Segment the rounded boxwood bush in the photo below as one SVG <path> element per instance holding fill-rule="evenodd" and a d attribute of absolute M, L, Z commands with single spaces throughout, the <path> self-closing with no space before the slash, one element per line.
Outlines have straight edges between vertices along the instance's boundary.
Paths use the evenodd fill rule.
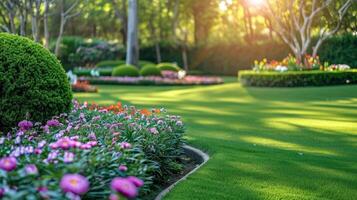
<path fill-rule="evenodd" d="M 97 63 L 96 67 L 101 68 L 112 68 L 117 67 L 126 63 L 125 62 L 124 60 L 105 60 L 107 61 L 102 61 L 98 63 Z"/>
<path fill-rule="evenodd" d="M 161 63 L 156 66 L 162 71 L 173 71 L 177 72 L 181 70 L 182 69 L 175 64 L 173 63 Z"/>
<path fill-rule="evenodd" d="M 121 65 L 121 66 L 114 68 L 112 72 L 112 76 L 117 76 L 126 77 L 124 76 L 133 77 L 138 77 L 139 75 L 139 71 L 135 66 L 131 65 Z"/>
<path fill-rule="evenodd" d="M 42 46 L 26 38 L 6 33 L 0 33 L 0 124 L 0 129 L 5 130 L 15 126 L 20 121 L 26 119 L 38 122 L 42 122 L 50 118 L 55 115 L 70 111 L 72 96 L 71 88 L 64 70 L 57 58 Z"/>
<path fill-rule="evenodd" d="M 161 76 L 161 71 L 158 69 L 156 65 L 146 65 L 140 70 L 140 74 L 143 76 Z"/>

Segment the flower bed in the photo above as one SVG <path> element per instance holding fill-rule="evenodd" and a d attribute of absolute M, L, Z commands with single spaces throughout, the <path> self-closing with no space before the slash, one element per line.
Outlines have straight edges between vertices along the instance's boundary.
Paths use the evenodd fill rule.
<path fill-rule="evenodd" d="M 96 105 L 79 104 L 75 101 L 71 113 L 53 117 L 53 119 L 44 124 L 31 122 L 26 120 L 19 122 L 18 127 L 0 137 L 0 198 L 7 199 L 61 199 L 104 199 L 133 198 L 146 195 L 150 192 L 154 182 L 164 181 L 166 175 L 179 171 L 182 167 L 179 162 L 182 152 L 184 126 L 179 117 L 167 115 L 164 109 L 157 109 L 149 110 L 123 106 L 119 103 L 108 107 L 100 107 Z"/>
<path fill-rule="evenodd" d="M 239 71 L 239 79 L 242 85 L 246 86 L 269 87 L 293 87 L 316 86 L 334 85 L 351 84 L 357 84 L 357 70 L 335 71 L 322 71 L 318 70 L 310 71 L 303 71 L 281 72 L 272 72 L 250 71 Z"/>
<path fill-rule="evenodd" d="M 94 93 L 98 92 L 98 88 L 95 86 L 90 85 L 87 81 L 77 81 L 76 83 L 71 85 L 73 93 L 74 92 L 83 92 Z"/>
<path fill-rule="evenodd" d="M 224 83 L 222 79 L 218 77 L 193 76 L 185 76 L 184 78 L 180 79 L 175 79 L 156 76 L 151 76 L 149 77 L 81 77 L 78 79 L 85 81 L 87 81 L 92 84 L 104 84 L 127 85 L 206 85 L 219 84 Z"/>

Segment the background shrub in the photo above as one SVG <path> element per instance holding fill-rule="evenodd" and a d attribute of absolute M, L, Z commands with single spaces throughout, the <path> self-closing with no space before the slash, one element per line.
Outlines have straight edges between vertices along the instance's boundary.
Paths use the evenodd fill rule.
<path fill-rule="evenodd" d="M 161 63 L 156 66 L 162 71 L 173 71 L 178 72 L 180 69 L 181 71 L 180 66 L 179 68 L 176 64 L 170 63 Z"/>
<path fill-rule="evenodd" d="M 332 37 L 324 42 L 320 48 L 319 53 L 320 60 L 323 62 L 328 62 L 331 64 L 346 64 L 353 68 L 357 68 L 357 36 L 355 36 L 351 34 L 346 34 L 342 35 L 339 35 Z"/>
<path fill-rule="evenodd" d="M 245 71 L 239 71 L 239 79 L 242 85 L 247 86 L 270 87 L 293 87 L 316 86 L 334 85 L 349 84 L 357 84 L 357 70 L 350 70 L 346 71 L 303 71 L 281 72 L 267 72 Z"/>
<path fill-rule="evenodd" d="M 96 64 L 96 67 L 99 68 L 112 68 L 117 67 L 121 65 L 124 65 L 126 62 L 123 60 L 105 60 L 107 61 L 102 61 Z"/>
<path fill-rule="evenodd" d="M 153 62 L 144 60 L 139 60 L 138 64 L 140 69 L 141 68 L 142 68 L 147 65 L 155 65 Z"/>
<path fill-rule="evenodd" d="M 18 122 L 27 118 L 34 121 L 43 121 L 61 113 L 69 111 L 72 98 L 71 88 L 64 70 L 59 62 L 54 55 L 40 45 L 26 38 L 14 35 L 4 33 L 0 33 L 0 115 L 0 128 L 5 129 L 15 126 Z"/>
<path fill-rule="evenodd" d="M 145 65 L 140 71 L 140 75 L 145 76 L 161 76 L 161 72 L 156 65 L 152 64 L 150 65 Z"/>
<path fill-rule="evenodd" d="M 122 65 L 113 69 L 112 76 L 121 76 L 126 77 L 124 76 L 133 77 L 138 77 L 139 75 L 139 71 L 135 66 L 129 65 Z"/>

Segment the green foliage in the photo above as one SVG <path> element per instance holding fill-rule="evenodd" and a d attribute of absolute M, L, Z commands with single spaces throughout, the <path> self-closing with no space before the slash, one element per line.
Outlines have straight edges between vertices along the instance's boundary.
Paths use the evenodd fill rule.
<path fill-rule="evenodd" d="M 77 75 L 78 76 L 92 76 L 92 71 L 97 72 L 98 72 L 99 76 L 111 76 L 112 74 L 113 68 L 74 68 L 73 73 Z"/>
<path fill-rule="evenodd" d="M 0 100 L 0 128 L 9 128 L 15 126 L 20 121 L 26 118 L 35 121 L 41 122 L 55 115 L 69 111 L 71 103 L 72 97 L 71 89 L 64 70 L 59 62 L 54 55 L 40 45 L 26 38 L 4 33 L 0 33 Z"/>
<path fill-rule="evenodd" d="M 139 71 L 135 66 L 129 65 L 122 65 L 113 69 L 112 76 L 116 76 L 123 77 L 127 76 L 130 77 L 138 77 L 139 75 Z"/>
<path fill-rule="evenodd" d="M 175 64 L 173 63 L 160 63 L 156 66 L 162 71 L 173 71 L 177 72 L 181 70 L 182 69 Z"/>
<path fill-rule="evenodd" d="M 101 68 L 112 68 L 117 67 L 126 63 L 125 62 L 124 60 L 105 60 L 107 61 L 102 61 L 96 64 L 96 67 Z"/>
<path fill-rule="evenodd" d="M 84 38 L 76 36 L 66 36 L 62 38 L 61 45 L 61 49 L 60 53 L 59 58 L 63 64 L 66 70 L 70 70 L 74 67 L 85 66 L 93 66 L 97 63 L 102 60 L 111 60 L 118 59 L 121 51 L 121 47 L 117 44 L 111 43 L 107 41 L 94 38 L 88 40 Z M 50 50 L 54 51 L 55 45 L 55 41 L 53 41 L 50 46 Z"/>
<path fill-rule="evenodd" d="M 321 61 L 324 62 L 328 62 L 334 64 L 346 64 L 353 68 L 357 68 L 357 37 L 356 35 L 348 34 L 344 34 L 342 35 L 338 35 L 330 38 L 323 43 L 320 48 L 318 53 Z"/>
<path fill-rule="evenodd" d="M 153 62 L 144 60 L 139 60 L 138 64 L 140 68 L 142 68 L 147 65 L 155 65 Z"/>
<path fill-rule="evenodd" d="M 152 64 L 153 65 L 148 64 L 150 65 L 146 65 L 140 70 L 140 74 L 143 76 L 161 76 L 161 73 L 160 68 L 159 70 L 157 66 Z"/>
<path fill-rule="evenodd" d="M 319 71 L 303 71 L 281 72 L 267 72 L 245 71 L 239 71 L 239 79 L 242 85 L 247 86 L 270 87 L 294 87 L 317 86 L 335 85 L 350 84 L 357 84 L 357 70 L 339 71 Z"/>

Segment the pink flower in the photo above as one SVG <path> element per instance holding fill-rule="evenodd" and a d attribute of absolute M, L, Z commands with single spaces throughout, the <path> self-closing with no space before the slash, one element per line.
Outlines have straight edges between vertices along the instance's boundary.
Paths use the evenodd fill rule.
<path fill-rule="evenodd" d="M 80 149 L 84 149 L 83 150 L 87 149 L 91 149 L 92 146 L 88 144 L 82 144 L 80 147 Z"/>
<path fill-rule="evenodd" d="M 124 172 L 128 170 L 127 166 L 123 165 L 120 165 L 118 169 L 119 169 L 119 170 Z"/>
<path fill-rule="evenodd" d="M 97 145 L 97 141 L 90 141 L 86 143 L 88 144 L 92 147 L 96 146 Z"/>
<path fill-rule="evenodd" d="M 134 176 L 130 176 L 126 178 L 128 179 L 127 180 L 131 181 L 136 187 L 142 187 L 144 185 L 144 181 Z"/>
<path fill-rule="evenodd" d="M 48 190 L 48 188 L 44 186 L 41 186 L 37 188 L 37 190 L 40 194 L 41 197 L 45 199 L 49 199 L 49 195 L 47 194 Z"/>
<path fill-rule="evenodd" d="M 149 129 L 150 133 L 154 134 L 158 134 L 159 133 L 157 129 L 154 127 Z"/>
<path fill-rule="evenodd" d="M 22 131 L 25 131 L 31 129 L 33 127 L 33 123 L 30 121 L 24 120 L 20 122 L 19 121 L 18 125 Z"/>
<path fill-rule="evenodd" d="M 56 119 L 51 119 L 53 120 L 48 120 L 46 124 L 47 126 L 51 127 L 55 127 L 60 125 L 60 122 Z"/>
<path fill-rule="evenodd" d="M 8 172 L 13 170 L 15 169 L 17 165 L 17 161 L 15 157 L 5 157 L 1 159 L 0 160 L 0 169 L 4 170 Z"/>
<path fill-rule="evenodd" d="M 38 155 L 42 153 L 42 150 L 37 148 L 34 150 L 34 153 Z"/>
<path fill-rule="evenodd" d="M 132 147 L 133 146 L 129 143 L 127 142 L 123 142 L 120 144 L 121 148 L 126 149 L 128 149 Z"/>
<path fill-rule="evenodd" d="M 31 164 L 29 164 L 25 166 L 25 170 L 26 174 L 31 175 L 36 175 L 38 174 L 38 170 L 36 166 L 37 165 Z"/>
<path fill-rule="evenodd" d="M 92 140 L 96 140 L 97 139 L 95 133 L 93 132 L 91 132 L 88 136 L 89 139 Z"/>
<path fill-rule="evenodd" d="M 63 160 L 65 163 L 69 163 L 73 162 L 75 155 L 74 153 L 70 152 L 66 152 L 65 151 Z"/>
<path fill-rule="evenodd" d="M 119 200 L 119 196 L 115 194 L 111 194 L 109 197 L 109 200 Z M 1 196 L 0 195 L 0 197 L 1 197 Z"/>
<path fill-rule="evenodd" d="M 117 177 L 112 180 L 111 185 L 112 190 L 113 190 L 120 193 L 124 196 L 128 198 L 134 198 L 137 196 L 138 192 L 137 187 L 130 181 L 124 178 Z"/>
<path fill-rule="evenodd" d="M 63 176 L 60 182 L 60 185 L 61 189 L 65 192 L 70 192 L 79 195 L 85 194 L 89 189 L 89 182 L 86 177 L 83 176 L 79 174 L 67 174 Z"/>

